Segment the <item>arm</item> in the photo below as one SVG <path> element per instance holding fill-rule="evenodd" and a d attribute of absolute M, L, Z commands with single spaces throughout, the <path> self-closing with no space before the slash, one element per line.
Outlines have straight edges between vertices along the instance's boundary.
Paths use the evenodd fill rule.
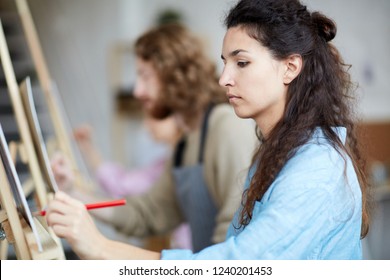
<path fill-rule="evenodd" d="M 241 233 L 236 236 L 230 236 L 226 241 L 207 248 L 195 254 L 185 250 L 167 250 L 162 252 L 162 259 L 278 259 L 299 259 L 316 258 L 313 256 L 308 256 L 306 252 L 312 252 L 324 235 L 324 231 L 328 222 L 328 214 L 330 201 L 329 196 L 324 190 L 308 189 L 302 188 L 295 193 L 297 195 L 289 196 L 295 192 L 286 193 L 266 205 L 262 203 L 257 202 L 254 209 L 254 215 L 251 222 L 245 228 Z M 311 215 L 307 215 L 306 208 Z"/>
<path fill-rule="evenodd" d="M 171 176 L 171 164 L 167 162 L 164 172 L 156 183 L 149 192 L 139 196 L 128 197 L 126 205 L 117 209 L 111 208 L 100 209 L 94 213 L 94 217 L 112 225 L 119 231 L 125 234 L 143 237 L 149 235 L 160 233 L 165 233 L 177 226 L 183 219 L 177 204 L 176 197 L 173 187 L 174 183 Z M 74 197 L 85 202 L 103 200 L 97 195 L 72 188 L 73 180 L 72 171 L 67 163 L 65 158 L 60 156 L 52 161 L 52 166 L 57 182 L 61 183 L 61 190 L 64 190 Z"/>
<path fill-rule="evenodd" d="M 303 149 L 305 156 L 297 156 L 289 161 L 281 171 L 260 202 L 255 203 L 251 222 L 238 233 L 232 226 L 229 230 L 229 238 L 224 242 L 210 247 L 196 254 L 183 250 L 163 251 L 161 259 L 348 259 L 361 258 L 361 242 L 360 238 L 361 222 L 361 200 L 359 184 L 352 164 L 349 161 L 346 175 L 344 171 L 344 160 L 335 150 L 329 158 L 330 149 L 324 145 L 317 149 Z M 238 226 L 237 219 L 233 225 Z"/>
<path fill-rule="evenodd" d="M 81 202 L 74 199 L 62 192 L 58 192 L 48 206 L 47 211 L 46 218 L 49 226 L 51 226 L 56 235 L 67 240 L 70 245 L 77 255 L 82 259 L 160 259 L 160 253 L 144 250 L 130 245 L 107 239 L 98 231 L 91 217 L 88 213 L 85 207 Z"/>

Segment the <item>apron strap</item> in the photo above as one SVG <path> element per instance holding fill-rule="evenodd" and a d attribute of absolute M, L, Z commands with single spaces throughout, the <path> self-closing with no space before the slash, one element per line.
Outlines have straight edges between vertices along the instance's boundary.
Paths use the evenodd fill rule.
<path fill-rule="evenodd" d="M 203 163 L 204 155 L 204 148 L 206 140 L 207 131 L 209 122 L 208 121 L 210 114 L 214 106 L 214 104 L 212 103 L 210 104 L 209 104 L 205 113 L 203 122 L 202 126 L 201 137 L 199 153 L 198 157 L 198 161 L 199 163 Z"/>
<path fill-rule="evenodd" d="M 211 112 L 214 106 L 214 104 L 210 104 L 207 108 L 203 120 L 201 134 L 199 151 L 198 158 L 198 162 L 202 164 L 204 157 L 204 148 L 207 134 L 208 124 L 208 120 Z M 176 146 L 174 156 L 174 167 L 178 167 L 182 165 L 182 160 L 184 152 L 186 145 L 186 136 L 184 136 L 179 142 Z"/>
<path fill-rule="evenodd" d="M 174 156 L 174 167 L 180 167 L 182 163 L 182 159 L 186 144 L 186 137 L 183 137 L 176 146 Z"/>

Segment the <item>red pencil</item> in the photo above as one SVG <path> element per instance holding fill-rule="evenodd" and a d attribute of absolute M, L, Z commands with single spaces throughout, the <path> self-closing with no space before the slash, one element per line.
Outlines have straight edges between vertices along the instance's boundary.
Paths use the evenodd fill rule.
<path fill-rule="evenodd" d="M 119 206 L 127 204 L 125 199 L 120 199 L 118 200 L 106 201 L 89 204 L 85 204 L 86 209 L 89 210 L 100 208 L 109 207 Z M 41 216 L 45 216 L 46 214 L 46 210 L 42 210 L 36 213 L 37 214 Z"/>

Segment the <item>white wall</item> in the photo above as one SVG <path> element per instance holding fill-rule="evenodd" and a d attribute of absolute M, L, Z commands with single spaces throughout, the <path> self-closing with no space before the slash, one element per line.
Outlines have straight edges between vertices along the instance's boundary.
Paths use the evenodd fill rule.
<path fill-rule="evenodd" d="M 225 29 L 224 30 L 223 23 L 224 15 L 230 6 L 229 3 L 235 2 L 224 0 L 195 0 L 191 1 L 169 0 L 144 0 L 138 5 L 139 11 L 138 29 L 134 34 L 134 32 L 130 25 L 124 26 L 124 29 L 130 30 L 131 34 L 137 36 L 139 35 L 154 23 L 157 14 L 168 8 L 173 8 L 181 13 L 185 22 L 192 30 L 205 39 L 207 48 L 211 58 L 218 62 L 221 67 L 220 54 L 220 50 Z M 127 3 L 134 1 L 123 1 Z"/>
<path fill-rule="evenodd" d="M 112 44 L 119 40 L 131 41 L 153 24 L 157 13 L 166 8 L 174 8 L 181 11 L 186 22 L 193 31 L 201 35 L 206 40 L 210 56 L 217 62 L 220 70 L 222 66 L 219 58 L 224 29 L 222 22 L 225 14 L 234 1 L 229 0 L 95 0 L 31 0 L 30 3 L 46 57 L 53 77 L 57 82 L 72 124 L 87 122 L 94 124 L 99 145 L 107 156 L 112 152 L 109 133 L 110 129 L 112 108 L 112 94 L 108 78 L 107 57 Z M 322 11 L 333 18 L 338 23 L 338 32 L 335 41 L 347 63 L 353 64 L 352 70 L 353 78 L 360 83 L 360 106 L 363 118 L 367 121 L 390 121 L 390 85 L 387 81 L 388 69 L 384 67 L 390 64 L 390 21 L 388 16 L 390 12 L 390 0 L 306 0 L 309 8 Z"/>
<path fill-rule="evenodd" d="M 107 55 L 111 42 L 117 38 L 120 26 L 119 8 L 115 1 L 97 0 L 34 0 L 29 2 L 36 26 L 51 75 L 56 82 L 71 124 L 75 125 L 84 122 L 90 123 L 96 128 L 97 136 L 97 143 L 105 152 L 109 152 L 109 136 L 107 132 L 110 124 L 111 102 L 107 70 Z"/>
<path fill-rule="evenodd" d="M 220 47 L 223 37 L 224 29 L 221 22 L 227 1 L 221 0 L 209 1 L 205 0 L 193 1 L 125 0 L 33 0 L 29 3 L 40 38 L 43 50 L 53 79 L 57 82 L 60 93 L 71 124 L 75 126 L 84 122 L 91 123 L 94 127 L 97 143 L 106 157 L 111 158 L 113 142 L 110 134 L 112 125 L 113 95 L 109 77 L 108 58 L 113 45 L 119 41 L 129 41 L 133 40 L 154 24 L 157 14 L 166 8 L 173 8 L 182 12 L 184 19 L 191 29 L 205 39 L 211 56 L 220 64 Z M 129 129 L 133 134 L 127 141 L 133 145 L 137 145 L 141 142 L 145 142 L 145 135 L 137 136 L 140 131 L 139 121 L 130 124 Z M 149 154 L 145 154 L 143 158 L 149 158 Z M 129 164 L 137 164 L 130 159 Z"/>
<path fill-rule="evenodd" d="M 388 82 L 390 59 L 390 0 L 329 0 L 325 1 L 321 0 L 307 0 L 309 8 L 320 10 L 331 17 L 336 21 L 338 28 L 338 33 L 334 42 L 341 52 L 344 58 L 346 63 L 352 64 L 351 72 L 354 79 L 359 85 L 360 110 L 362 114 L 362 118 L 367 121 L 390 121 L 390 83 Z"/>

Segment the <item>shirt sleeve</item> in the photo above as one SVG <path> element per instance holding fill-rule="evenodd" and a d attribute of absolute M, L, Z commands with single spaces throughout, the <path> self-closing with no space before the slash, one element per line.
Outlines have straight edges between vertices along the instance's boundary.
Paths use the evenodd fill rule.
<path fill-rule="evenodd" d="M 230 229 L 228 238 L 225 242 L 211 246 L 194 255 L 189 250 L 166 250 L 162 252 L 162 259 L 276 259 L 361 259 L 361 192 L 356 173 L 350 160 L 345 158 L 330 145 L 324 137 L 320 135 L 315 140 L 301 147 L 297 153 L 287 162 L 263 197 L 261 201 L 255 203 L 251 222 L 244 229 L 237 229 L 237 222 Z"/>
<path fill-rule="evenodd" d="M 211 246 L 195 254 L 188 250 L 166 250 L 162 252 L 162 259 L 221 259 L 297 259 L 295 258 L 306 259 L 311 257 L 305 255 L 305 252 L 313 252 L 312 247 L 318 244 L 315 239 L 321 238 L 325 229 L 328 218 L 326 210 L 330 203 L 328 193 L 322 189 L 303 189 L 278 197 L 277 199 L 270 201 L 265 205 L 257 202 L 254 210 L 256 214 L 250 223 L 241 233 L 236 236 L 229 237 L 225 242 Z"/>

